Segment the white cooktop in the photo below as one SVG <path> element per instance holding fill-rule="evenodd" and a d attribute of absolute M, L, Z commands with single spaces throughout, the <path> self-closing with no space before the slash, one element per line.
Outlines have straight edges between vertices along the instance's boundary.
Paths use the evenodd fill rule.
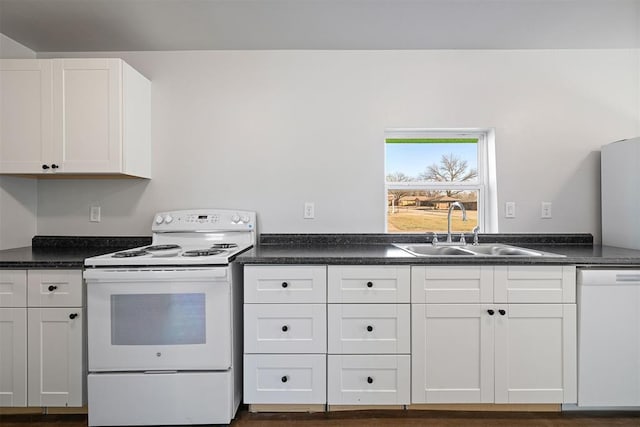
<path fill-rule="evenodd" d="M 256 243 L 256 212 L 218 209 L 198 209 L 163 212 L 154 215 L 152 229 L 153 233 L 151 245 L 107 254 L 85 259 L 85 267 L 131 267 L 154 266 L 187 266 L 226 265 L 237 255 L 251 248 Z"/>

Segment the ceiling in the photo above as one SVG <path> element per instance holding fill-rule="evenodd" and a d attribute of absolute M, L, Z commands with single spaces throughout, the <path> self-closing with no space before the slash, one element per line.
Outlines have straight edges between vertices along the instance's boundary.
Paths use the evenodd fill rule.
<path fill-rule="evenodd" d="M 497 49 L 628 48 L 639 47 L 639 20 L 640 0 L 0 0 L 0 32 L 37 52 L 199 50 L 240 49 Z"/>

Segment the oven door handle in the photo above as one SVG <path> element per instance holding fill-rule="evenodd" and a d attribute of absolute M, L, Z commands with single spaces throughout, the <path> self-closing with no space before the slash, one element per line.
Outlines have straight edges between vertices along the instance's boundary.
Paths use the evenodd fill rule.
<path fill-rule="evenodd" d="M 186 268 L 164 269 L 120 269 L 98 268 L 86 269 L 83 274 L 84 279 L 88 282 L 100 282 L 109 283 L 126 282 L 173 281 L 178 280 L 182 281 L 186 280 L 191 281 L 226 281 L 228 277 L 228 268 L 224 267 L 216 268 Z"/>

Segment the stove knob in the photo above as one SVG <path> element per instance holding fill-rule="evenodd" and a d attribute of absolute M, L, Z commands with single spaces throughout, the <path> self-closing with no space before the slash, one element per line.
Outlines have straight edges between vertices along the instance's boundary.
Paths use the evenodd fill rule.
<path fill-rule="evenodd" d="M 249 216 L 245 216 L 247 215 L 243 216 L 242 215 L 241 221 L 244 223 L 249 223 L 250 219 Z"/>
<path fill-rule="evenodd" d="M 161 224 L 163 221 L 163 217 L 161 215 L 157 215 L 159 216 L 156 216 L 155 221 L 156 224 Z"/>
<path fill-rule="evenodd" d="M 170 215 L 166 215 L 168 216 L 165 216 L 164 220 L 166 224 L 168 224 L 172 222 L 173 221 L 173 217 Z"/>
<path fill-rule="evenodd" d="M 236 214 L 237 215 L 233 215 L 231 221 L 232 219 L 232 223 L 237 224 L 240 220 L 240 216 Z"/>

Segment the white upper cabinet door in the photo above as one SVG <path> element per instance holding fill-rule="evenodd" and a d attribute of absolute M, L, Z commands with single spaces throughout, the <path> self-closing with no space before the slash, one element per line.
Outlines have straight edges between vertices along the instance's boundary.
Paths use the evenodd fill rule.
<path fill-rule="evenodd" d="M 411 271 L 411 302 L 416 303 L 487 303 L 493 301 L 493 266 L 412 266 Z"/>
<path fill-rule="evenodd" d="M 499 313 L 495 316 L 495 365 L 496 369 L 495 382 L 495 403 L 577 403 L 576 304 L 511 304 L 495 306 Z"/>
<path fill-rule="evenodd" d="M 50 60 L 24 59 L 0 60 L 0 173 L 34 173 L 51 172 L 49 159 L 51 158 L 52 94 L 51 64 Z M 44 164 L 48 169 L 43 169 Z"/>
<path fill-rule="evenodd" d="M 328 266 L 328 303 L 410 303 L 410 266 L 383 266 L 367 265 L 365 266 Z"/>
<path fill-rule="evenodd" d="M 508 266 L 495 266 L 494 277 L 494 302 L 499 303 L 576 303 L 576 266 Z"/>
<path fill-rule="evenodd" d="M 97 173 L 112 173 L 121 171 L 122 163 L 122 61 L 115 59 L 57 59 L 53 61 L 54 103 L 54 154 L 53 163 L 59 167 L 58 171 L 64 173 L 81 173 L 91 171 Z"/>
<path fill-rule="evenodd" d="M 412 304 L 412 403 L 492 403 L 494 399 L 494 322 L 497 314 L 491 305 L 467 304 Z"/>

